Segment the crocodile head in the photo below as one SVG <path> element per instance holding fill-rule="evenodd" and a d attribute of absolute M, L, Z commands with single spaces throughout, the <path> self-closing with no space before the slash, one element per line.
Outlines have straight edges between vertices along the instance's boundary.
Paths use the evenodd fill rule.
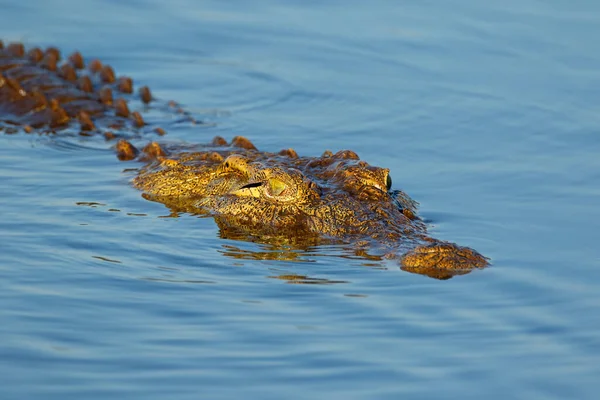
<path fill-rule="evenodd" d="M 146 192 L 154 194 L 153 200 L 162 202 L 175 209 L 211 215 L 215 218 L 222 232 L 235 232 L 235 238 L 250 237 L 266 240 L 281 238 L 296 244 L 313 243 L 318 239 L 335 239 L 348 243 L 367 242 L 384 252 L 386 257 L 399 258 L 403 270 L 444 279 L 486 266 L 488 260 L 473 250 L 427 237 L 425 224 L 416 216 L 416 203 L 401 191 L 392 191 L 389 170 L 373 166 L 342 154 L 342 158 L 334 156 L 309 160 L 305 163 L 279 159 L 269 154 L 235 150 L 212 152 L 208 151 L 177 156 L 177 161 L 163 161 L 144 171 L 134 179 L 134 184 Z"/>

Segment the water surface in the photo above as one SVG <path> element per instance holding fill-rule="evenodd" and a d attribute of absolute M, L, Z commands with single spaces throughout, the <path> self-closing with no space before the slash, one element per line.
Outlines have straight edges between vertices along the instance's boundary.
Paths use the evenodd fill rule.
<path fill-rule="evenodd" d="M 174 217 L 163 205 L 146 201 L 128 183 L 131 175 L 102 141 L 21 134 L 0 136 L 0 283 L 0 371 L 3 399 L 208 398 L 287 398 L 384 399 L 389 398 L 594 399 L 600 387 L 600 293 L 600 255 L 597 244 L 600 196 L 600 90 L 600 4 L 590 1 L 506 1 L 494 5 L 468 0 L 445 2 L 243 2 L 67 1 L 0 2 L 0 38 L 36 45 L 54 45 L 111 63 L 118 71 L 152 87 L 157 97 L 179 101 L 208 125 L 169 124 L 169 141 L 206 142 L 215 136 L 247 135 L 260 149 L 274 151 L 292 146 L 300 155 L 319 155 L 325 150 L 352 149 L 371 164 L 391 168 L 394 184 L 421 203 L 421 215 L 430 222 L 431 235 L 475 248 L 492 259 L 493 267 L 443 282 L 400 271 L 395 262 L 353 258 L 340 246 L 324 246 L 293 254 L 263 244 L 221 239 L 213 220 L 184 214 Z"/>

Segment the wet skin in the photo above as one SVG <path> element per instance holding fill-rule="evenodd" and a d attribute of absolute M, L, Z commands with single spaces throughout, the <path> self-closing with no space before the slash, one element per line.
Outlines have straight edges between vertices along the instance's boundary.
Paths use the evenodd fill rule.
<path fill-rule="evenodd" d="M 369 241 L 384 252 L 386 258 L 399 258 L 402 269 L 443 279 L 487 266 L 487 260 L 474 250 L 427 237 L 425 224 L 416 216 L 416 203 L 401 191 L 392 191 L 389 170 L 372 166 L 361 160 L 352 151 L 343 151 L 333 154 L 326 152 L 320 157 L 299 157 L 289 150 L 273 153 L 258 151 L 247 139 L 236 138 L 231 145 L 225 145 L 221 137 L 212 141 L 221 145 L 208 147 L 201 151 L 176 149 L 171 154 L 167 148 L 164 156 L 143 168 L 133 181 L 134 185 L 148 194 L 148 198 L 168 205 L 174 210 L 211 214 L 221 227 L 225 226 L 255 237 L 276 235 L 294 239 L 295 244 L 301 244 L 304 239 L 313 243 L 315 237 L 340 239 L 345 242 Z M 244 142 L 245 147 L 236 147 L 238 141 Z"/>

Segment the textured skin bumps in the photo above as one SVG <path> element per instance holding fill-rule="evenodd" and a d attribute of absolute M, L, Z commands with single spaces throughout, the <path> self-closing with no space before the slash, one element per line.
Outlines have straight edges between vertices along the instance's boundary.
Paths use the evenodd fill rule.
<path fill-rule="evenodd" d="M 400 258 L 402 270 L 442 279 L 464 274 L 487 265 L 487 259 L 471 249 L 431 238 L 427 235 L 426 226 L 416 214 L 417 203 L 402 191 L 391 191 L 391 180 L 388 169 L 371 166 L 351 151 L 326 152 L 320 157 L 300 157 L 291 148 L 275 153 L 260 151 L 246 139 L 237 137 L 229 144 L 218 136 L 210 145 L 200 147 L 163 149 L 162 156 L 144 167 L 133 181 L 135 186 L 146 193 L 147 198 L 164 203 L 175 211 L 211 214 L 224 232 L 235 231 L 237 236 L 266 237 L 278 236 L 292 240 L 295 244 L 314 243 L 316 237 L 353 242 L 371 241 L 385 253 L 385 257 Z"/>
<path fill-rule="evenodd" d="M 77 51 L 64 60 L 59 50 L 52 47 L 46 49 L 34 48 L 27 51 L 22 43 L 11 43 L 0 47 L 0 127 L 20 127 L 27 131 L 52 132 L 70 127 L 86 135 L 113 130 L 133 131 L 146 125 L 139 111 L 131 113 L 124 97 L 134 92 L 133 80 L 128 77 L 117 77 L 112 67 L 97 60 L 91 61 L 86 69 L 84 58 Z M 140 92 L 140 101 L 148 103 L 153 99 L 148 87 L 141 87 Z"/>

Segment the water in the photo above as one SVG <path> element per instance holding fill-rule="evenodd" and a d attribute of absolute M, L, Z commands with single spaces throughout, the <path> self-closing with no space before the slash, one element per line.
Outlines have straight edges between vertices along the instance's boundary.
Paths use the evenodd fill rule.
<path fill-rule="evenodd" d="M 222 239 L 211 219 L 172 215 L 163 205 L 146 201 L 127 183 L 131 176 L 102 142 L 22 135 L 0 136 L 0 283 L 0 394 L 2 399 L 209 398 L 279 398 L 382 399 L 390 398 L 594 399 L 600 387 L 599 253 L 597 241 L 600 195 L 599 151 L 600 105 L 600 4 L 590 1 L 508 1 L 492 5 L 470 0 L 447 2 L 217 2 L 92 2 L 0 2 L 0 37 L 36 45 L 53 45 L 103 59 L 152 88 L 163 99 L 176 99 L 210 125 L 199 127 L 176 125 L 169 129 L 169 139 L 204 143 L 214 136 L 247 135 L 261 150 L 293 147 L 301 155 L 318 155 L 325 150 L 353 149 L 368 162 L 391 169 L 395 184 L 419 201 L 433 236 L 470 246 L 492 258 L 493 267 L 445 282 L 400 271 L 394 262 L 357 259 L 334 245 L 288 255 L 266 245 Z M 292 276 L 302 276 L 307 285 L 293 284 Z"/>

